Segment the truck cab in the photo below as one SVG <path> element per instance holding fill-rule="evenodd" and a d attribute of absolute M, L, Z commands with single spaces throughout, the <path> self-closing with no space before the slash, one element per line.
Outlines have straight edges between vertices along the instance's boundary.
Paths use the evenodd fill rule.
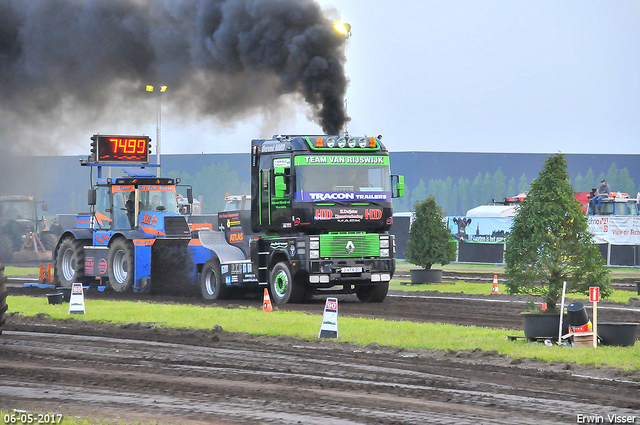
<path fill-rule="evenodd" d="M 18 195 L 11 196 L 0 196 L 0 256 L 5 262 L 18 261 L 46 260 L 51 257 L 51 253 L 57 242 L 57 236 L 47 230 L 45 217 L 38 215 L 38 208 L 43 212 L 47 211 L 47 202 L 37 202 L 32 196 Z"/>
<path fill-rule="evenodd" d="M 274 136 L 273 140 L 258 139 L 252 141 L 251 156 L 251 231 L 258 236 L 250 239 L 251 256 L 258 269 L 258 277 L 261 284 L 269 285 L 275 302 L 295 301 L 309 294 L 328 293 L 356 293 L 362 301 L 380 302 L 386 297 L 389 282 L 395 270 L 395 240 L 388 232 L 392 224 L 392 197 L 402 196 L 404 189 L 403 176 L 391 176 L 389 154 L 379 137 L 322 136 Z"/>

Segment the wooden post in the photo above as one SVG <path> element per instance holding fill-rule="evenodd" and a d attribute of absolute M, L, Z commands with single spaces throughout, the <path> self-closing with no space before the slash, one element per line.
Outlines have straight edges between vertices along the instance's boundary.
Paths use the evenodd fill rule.
<path fill-rule="evenodd" d="M 598 302 L 597 301 L 593 301 L 593 348 L 597 347 L 597 306 Z"/>
<path fill-rule="evenodd" d="M 560 312 L 559 328 L 558 335 L 558 339 L 557 344 L 560 345 L 562 344 L 562 333 L 563 325 L 564 307 L 566 288 L 566 281 L 564 281 L 563 284 L 561 303 Z"/>
<path fill-rule="evenodd" d="M 599 300 L 599 287 L 590 287 L 589 290 L 590 301 L 592 301 L 593 305 L 593 347 L 597 347 L 597 304 Z"/>

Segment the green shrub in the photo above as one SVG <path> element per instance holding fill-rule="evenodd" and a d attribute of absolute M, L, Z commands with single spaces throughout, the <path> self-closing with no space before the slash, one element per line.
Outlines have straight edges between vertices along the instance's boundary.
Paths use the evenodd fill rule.
<path fill-rule="evenodd" d="M 430 195 L 427 199 L 417 201 L 413 208 L 415 215 L 415 219 L 412 224 L 410 230 L 405 253 L 406 260 L 411 263 L 422 267 L 429 270 L 433 264 L 447 265 L 456 258 L 456 244 L 450 231 L 445 221 L 445 216 L 441 208 L 437 204 L 434 196 Z"/>

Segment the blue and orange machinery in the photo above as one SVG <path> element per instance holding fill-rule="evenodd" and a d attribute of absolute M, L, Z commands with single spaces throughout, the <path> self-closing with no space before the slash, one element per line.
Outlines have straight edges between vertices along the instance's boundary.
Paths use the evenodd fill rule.
<path fill-rule="evenodd" d="M 77 215 L 76 226 L 65 231 L 61 236 L 53 254 L 55 266 L 54 281 L 57 287 L 71 287 L 74 282 L 89 284 L 99 281 L 119 292 L 164 291 L 193 280 L 196 261 L 206 262 L 211 253 L 192 241 L 191 232 L 185 216 L 179 212 L 176 187 L 181 180 L 164 177 L 158 177 L 147 169 L 159 166 L 149 163 L 149 138 L 145 136 L 114 136 L 94 135 L 92 139 L 92 151 L 88 159 L 81 161 L 81 166 L 97 167 L 97 177 L 88 193 L 88 203 L 90 212 Z M 103 167 L 118 167 L 127 166 L 122 177 L 103 177 Z M 187 198 L 193 199 L 191 188 L 187 186 Z"/>

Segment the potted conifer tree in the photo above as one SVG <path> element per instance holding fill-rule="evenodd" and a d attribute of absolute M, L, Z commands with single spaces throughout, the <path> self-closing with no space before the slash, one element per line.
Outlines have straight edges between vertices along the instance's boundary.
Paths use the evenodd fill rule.
<path fill-rule="evenodd" d="M 586 215 L 582 211 L 579 203 L 574 197 L 574 190 L 571 184 L 566 169 L 567 165 L 563 154 L 559 153 L 547 158 L 539 175 L 533 182 L 526 198 L 518 207 L 511 230 L 506 239 L 507 245 L 505 255 L 507 281 L 505 286 L 508 293 L 541 296 L 547 308 L 547 314 L 553 314 L 558 317 L 552 321 L 551 327 L 555 326 L 550 335 L 527 335 L 527 330 L 536 327 L 527 323 L 528 320 L 544 320 L 549 321 L 549 317 L 540 318 L 532 312 L 522 313 L 525 326 L 525 334 L 528 338 L 557 336 L 560 316 L 557 305 L 562 294 L 563 282 L 567 282 L 567 292 L 589 294 L 589 286 L 600 286 L 600 295 L 604 298 L 611 294 L 609 271 L 604 266 L 604 261 L 593 239 L 593 235 L 587 230 L 588 224 Z"/>
<path fill-rule="evenodd" d="M 433 283 L 442 281 L 442 269 L 431 269 L 434 264 L 445 265 L 456 259 L 456 244 L 446 223 L 444 214 L 440 206 L 436 204 L 435 196 L 431 195 L 427 198 L 416 202 L 413 208 L 415 219 L 411 225 L 405 253 L 406 260 L 410 263 L 423 267 L 419 269 L 410 270 L 412 283 Z"/>

